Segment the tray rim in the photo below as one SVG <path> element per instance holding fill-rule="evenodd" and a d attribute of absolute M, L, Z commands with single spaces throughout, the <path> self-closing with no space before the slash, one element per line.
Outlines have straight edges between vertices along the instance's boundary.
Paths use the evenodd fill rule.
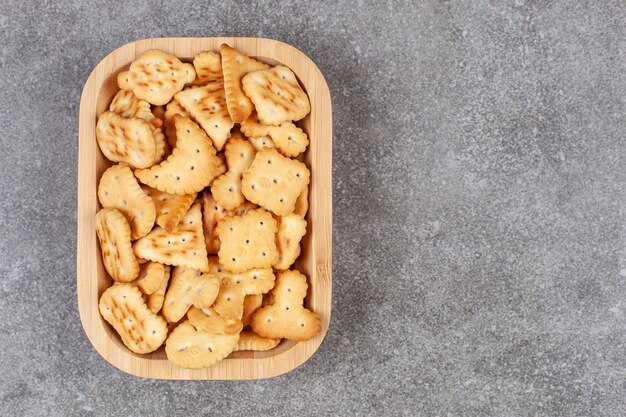
<path fill-rule="evenodd" d="M 293 46 L 273 39 L 250 37 L 165 37 L 142 39 L 126 43 L 106 55 L 93 69 L 83 86 L 79 107 L 77 223 L 77 293 L 79 313 L 83 329 L 93 347 L 108 363 L 125 372 L 138 377 L 160 379 L 197 380 L 248 380 L 275 377 L 295 369 L 313 356 L 325 338 L 330 322 L 332 306 L 332 105 L 328 86 L 320 70 L 310 58 Z M 257 358 L 253 352 L 252 357 L 227 359 L 211 367 L 200 370 L 190 370 L 170 365 L 176 371 L 160 369 L 155 372 L 149 364 L 143 363 L 152 359 L 133 354 L 119 343 L 111 339 L 102 325 L 93 327 L 94 322 L 100 319 L 96 303 L 90 306 L 83 295 L 87 287 L 98 284 L 87 284 L 86 280 L 97 280 L 92 274 L 99 261 L 84 257 L 85 250 L 81 244 L 90 236 L 95 236 L 95 232 L 84 228 L 85 218 L 87 209 L 83 203 L 86 196 L 89 168 L 95 172 L 94 164 L 97 147 L 94 143 L 88 145 L 84 143 L 85 132 L 95 123 L 97 98 L 107 78 L 125 66 L 118 64 L 116 57 L 122 54 L 138 55 L 140 51 L 152 48 L 171 49 L 183 48 L 194 42 L 219 44 L 225 42 L 238 49 L 244 44 L 275 51 L 273 56 L 261 56 L 283 63 L 277 56 L 291 55 L 306 64 L 307 71 L 314 74 L 316 88 L 312 109 L 319 107 L 324 111 L 317 116 L 325 120 L 323 140 L 327 166 L 321 176 L 325 183 L 319 186 L 329 188 L 322 205 L 326 212 L 321 213 L 324 217 L 323 231 L 324 246 L 327 251 L 324 255 L 324 262 L 315 262 L 310 279 L 317 279 L 320 274 L 325 281 L 324 304 L 327 304 L 321 333 L 309 341 L 292 344 L 275 355 Z M 298 69 L 286 63 L 303 81 L 304 77 Z M 319 167 L 311 164 L 312 176 L 318 174 Z M 311 245 L 315 248 L 315 236 L 311 236 Z M 321 98 L 323 105 L 315 104 Z M 95 187 L 89 192 L 95 194 Z"/>

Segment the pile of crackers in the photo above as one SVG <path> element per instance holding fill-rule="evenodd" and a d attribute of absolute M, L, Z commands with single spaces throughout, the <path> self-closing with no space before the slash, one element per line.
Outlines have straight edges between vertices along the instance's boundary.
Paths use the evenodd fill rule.
<path fill-rule="evenodd" d="M 149 50 L 131 64 L 129 70 L 118 74 L 119 91 L 97 122 L 96 137 L 102 153 L 114 164 L 100 178 L 97 195 L 102 208 L 96 215 L 96 227 L 104 266 L 114 282 L 101 296 L 98 310 L 117 332 L 127 348 L 140 355 L 152 352 L 164 345 L 169 361 L 184 368 L 209 367 L 237 350 L 271 350 L 283 339 L 302 341 L 314 337 L 321 329 L 319 316 L 303 306 L 308 288 L 306 276 L 291 267 L 300 255 L 300 242 L 306 234 L 310 169 L 298 159 L 310 144 L 306 133 L 294 123 L 310 113 L 310 100 L 289 68 L 279 65 L 272 67 L 223 44 L 219 52 L 203 51 L 190 64 L 160 50 Z"/>

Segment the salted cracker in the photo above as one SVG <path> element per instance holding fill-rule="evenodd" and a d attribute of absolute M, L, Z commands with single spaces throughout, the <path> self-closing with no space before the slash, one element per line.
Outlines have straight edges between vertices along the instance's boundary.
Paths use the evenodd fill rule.
<path fill-rule="evenodd" d="M 176 94 L 175 99 L 188 111 L 191 116 L 205 131 L 211 139 L 213 144 L 218 151 L 222 149 L 227 140 L 230 136 L 230 132 L 234 125 L 229 115 L 224 94 L 224 84 L 220 81 L 212 81 L 203 86 L 187 89 Z"/>
<path fill-rule="evenodd" d="M 156 292 L 160 287 L 165 274 L 165 265 L 158 263 L 149 261 L 140 266 L 140 270 L 138 278 L 131 282 L 130 284 L 137 286 L 144 295 L 150 295 Z"/>
<path fill-rule="evenodd" d="M 95 216 L 96 230 L 99 240 L 102 253 L 102 257 L 105 268 L 114 281 L 121 282 L 130 282 L 137 278 L 140 268 L 133 252 L 131 241 L 131 229 L 124 215 L 119 211 L 113 208 L 103 208 Z"/>
<path fill-rule="evenodd" d="M 132 90 L 136 96 L 154 105 L 164 105 L 169 102 L 176 93 L 182 90 L 185 84 L 193 82 L 196 76 L 193 64 L 183 63 L 176 57 L 159 50 L 147 50 L 142 56 L 131 63 L 130 70 L 119 73 L 117 79 L 119 87 L 124 90 Z"/>
<path fill-rule="evenodd" d="M 280 343 L 281 339 L 279 338 L 271 339 L 273 338 L 265 338 L 257 334 L 250 330 L 245 330 L 240 333 L 240 335 L 235 351 L 265 351 L 270 350 L 274 348 Z"/>
<path fill-rule="evenodd" d="M 242 215 L 259 207 L 253 203 L 245 202 L 234 210 L 227 210 L 216 202 L 211 193 L 207 191 L 204 191 L 202 196 L 203 214 L 203 228 L 207 251 L 208 254 L 217 254 L 220 247 L 220 242 L 216 232 L 218 221 L 228 216 L 238 215 Z"/>
<path fill-rule="evenodd" d="M 157 143 L 152 128 L 145 120 L 137 118 L 124 118 L 114 112 L 108 111 L 100 116 L 97 122 L 96 129 L 96 137 L 99 147 L 106 158 L 114 162 L 123 162 L 135 168 L 145 168 L 151 166 L 157 158 Z"/>
<path fill-rule="evenodd" d="M 164 265 L 164 274 L 161 282 L 159 288 L 155 292 L 148 296 L 147 305 L 150 310 L 154 313 L 158 313 L 161 309 L 163 305 L 164 300 L 170 277 L 170 273 L 171 267 L 168 265 Z"/>
<path fill-rule="evenodd" d="M 164 123 L 165 133 L 167 137 L 167 141 L 172 149 L 176 146 L 176 127 L 174 121 L 174 115 L 178 114 L 184 117 L 190 117 L 189 112 L 174 98 L 166 105 L 166 109 L 164 115 Z"/>
<path fill-rule="evenodd" d="M 307 134 L 300 128 L 295 125 L 291 122 L 284 122 L 277 126 L 267 125 L 261 123 L 258 118 L 256 113 L 253 113 L 248 119 L 241 124 L 241 130 L 247 137 L 261 137 L 270 136 L 274 145 L 279 152 L 285 156 L 290 157 L 295 157 L 304 152 L 309 144 Z"/>
<path fill-rule="evenodd" d="M 172 233 L 158 226 L 146 236 L 136 241 L 133 246 L 133 250 L 136 256 L 164 264 L 183 267 L 205 272 L 208 271 L 208 264 L 206 248 L 202 228 L 202 218 L 200 204 L 194 204 L 189 210 L 179 225 Z"/>
<path fill-rule="evenodd" d="M 254 111 L 254 106 L 242 88 L 242 78 L 248 73 L 269 68 L 269 66 L 254 59 L 249 57 L 226 44 L 222 44 L 220 50 L 222 57 L 222 66 L 228 111 L 232 120 L 237 123 L 243 122 Z"/>
<path fill-rule="evenodd" d="M 179 195 L 166 193 L 142 184 L 141 188 L 145 194 L 151 198 L 156 208 L 156 223 L 167 231 L 172 232 L 174 231 L 193 203 L 196 197 L 197 193 L 185 195 Z"/>
<path fill-rule="evenodd" d="M 200 309 L 192 306 L 187 313 L 187 317 L 192 325 L 203 330 L 208 333 L 223 334 L 233 334 L 241 332 L 243 325 L 239 319 L 233 318 L 225 318 L 220 315 L 211 307 Z"/>
<path fill-rule="evenodd" d="M 120 336 L 126 347 L 136 353 L 141 354 L 153 352 L 161 346 L 167 337 L 167 326 L 164 320 L 148 309 L 143 300 L 142 295 L 137 287 L 129 284 L 121 284 L 109 287 L 102 295 L 99 302 L 99 310 L 103 318 L 110 323 Z"/>
<path fill-rule="evenodd" d="M 280 65 L 268 69 L 252 72 L 243 77 L 242 86 L 245 93 L 254 104 L 259 119 L 263 124 L 274 125 L 279 125 L 285 122 L 301 120 L 310 112 L 310 103 L 308 97 L 299 84 L 294 73 L 289 68 Z"/>
<path fill-rule="evenodd" d="M 110 105 L 109 110 L 118 114 L 124 118 L 139 118 L 144 120 L 154 129 L 161 127 L 162 123 L 160 119 L 156 118 L 152 111 L 150 103 L 135 96 L 133 91 L 119 90 L 114 97 Z"/>
<path fill-rule="evenodd" d="M 310 172 L 304 163 L 284 157 L 274 149 L 263 149 L 257 153 L 251 167 L 242 175 L 242 191 L 246 199 L 267 209 L 278 215 L 286 215 L 294 211 L 296 200 L 308 185 L 310 178 Z"/>
<path fill-rule="evenodd" d="M 277 245 L 279 253 L 279 260 L 274 266 L 274 270 L 286 270 L 293 264 L 300 254 L 300 242 L 302 238 L 306 233 L 306 228 L 307 224 L 306 220 L 297 214 L 290 214 L 285 216 L 278 216 L 278 230 L 276 236 Z"/>
<path fill-rule="evenodd" d="M 223 78 L 222 69 L 221 56 L 219 53 L 211 51 L 202 51 L 194 57 L 193 63 L 196 73 L 196 80 L 192 83 L 195 85 L 201 85 L 209 82 L 221 80 Z"/>
<path fill-rule="evenodd" d="M 215 179 L 211 185 L 211 192 L 216 201 L 223 207 L 229 210 L 234 209 L 244 203 L 245 199 L 241 190 L 241 177 L 251 164 L 256 153 L 255 149 L 247 140 L 240 138 L 231 138 L 227 143 L 225 147 L 225 155 L 228 171 Z"/>
<path fill-rule="evenodd" d="M 131 230 L 131 239 L 134 240 L 144 236 L 151 231 L 155 221 L 156 213 L 155 204 L 139 185 L 131 169 L 125 165 L 114 165 L 107 169 L 102 176 L 98 188 L 98 198 L 101 205 L 105 208 L 114 208 L 122 212 L 129 222 Z"/>
<path fill-rule="evenodd" d="M 249 295 L 246 295 L 243 302 L 243 311 L 241 320 L 244 326 L 249 325 L 252 315 L 258 308 L 262 306 L 263 298 L 263 294 L 253 294 Z"/>
<path fill-rule="evenodd" d="M 177 322 L 184 316 L 192 305 L 200 309 L 210 307 L 213 303 L 218 293 L 220 284 L 220 279 L 213 275 L 182 267 L 175 267 L 172 272 L 170 285 L 166 293 L 162 311 L 164 318 L 169 322 Z"/>
<path fill-rule="evenodd" d="M 305 276 L 296 270 L 288 270 L 277 274 L 275 286 L 271 292 L 275 304 L 257 309 L 253 316 L 250 324 L 254 332 L 263 337 L 270 338 L 284 338 L 295 341 L 303 341 L 311 338 L 318 334 L 321 329 L 320 318 L 314 313 L 303 306 L 303 301 L 306 296 L 308 287 Z"/>
<path fill-rule="evenodd" d="M 248 141 L 252 144 L 256 151 L 260 151 L 261 149 L 266 148 L 270 149 L 276 147 L 271 137 L 267 136 L 262 136 L 260 137 L 250 137 L 249 136 Z"/>
<path fill-rule="evenodd" d="M 307 186 L 298 197 L 295 203 L 294 209 L 294 213 L 297 214 L 303 218 L 305 218 L 309 208 L 309 202 L 308 198 L 309 194 L 309 187 Z"/>
<path fill-rule="evenodd" d="M 176 114 L 174 118 L 177 131 L 177 143 L 170 156 L 163 162 L 148 169 L 141 169 L 134 172 L 141 182 L 151 187 L 170 194 L 184 195 L 196 193 L 209 185 L 216 176 L 219 160 L 214 149 L 204 131 L 195 123 L 189 119 Z"/>
<path fill-rule="evenodd" d="M 219 261 L 227 271 L 237 273 L 246 271 L 255 268 L 269 268 L 278 261 L 278 251 L 276 246 L 275 237 L 277 230 L 277 223 L 270 213 L 262 209 L 257 209 L 240 216 L 226 217 L 218 222 L 217 233 L 220 240 Z"/>

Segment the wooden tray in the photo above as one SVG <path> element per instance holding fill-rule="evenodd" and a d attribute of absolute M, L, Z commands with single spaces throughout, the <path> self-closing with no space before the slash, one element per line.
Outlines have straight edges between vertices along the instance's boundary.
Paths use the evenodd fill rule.
<path fill-rule="evenodd" d="M 77 250 L 77 285 L 78 305 L 82 324 L 89 339 L 95 348 L 108 362 L 127 373 L 146 378 L 206 380 L 211 379 L 256 379 L 276 376 L 296 368 L 313 355 L 320 345 L 327 331 L 331 315 L 332 253 L 332 115 L 329 89 L 321 72 L 305 54 L 291 46 L 275 40 L 256 38 L 159 38 L 132 42 L 117 49 L 104 58 L 95 68 L 87 80 L 81 96 L 79 122 L 78 199 Z M 277 348 L 267 352 L 235 352 L 228 358 L 209 368 L 194 370 L 177 367 L 168 361 L 162 348 L 152 354 L 138 355 L 129 351 L 109 324 L 102 319 L 98 311 L 99 296 L 112 283 L 103 266 L 93 218 L 100 207 L 96 195 L 97 183 L 101 175 L 111 164 L 101 153 L 95 140 L 95 126 L 98 116 L 105 111 L 117 91 L 116 74 L 128 68 L 131 62 L 148 49 L 161 49 L 189 62 L 201 50 L 218 51 L 222 42 L 270 64 L 281 63 L 292 69 L 310 97 L 311 112 L 300 125 L 309 134 L 311 143 L 305 155 L 305 161 L 311 170 L 310 207 L 307 217 L 308 232 L 302 243 L 302 254 L 294 267 L 309 277 L 309 292 L 305 305 L 321 316 L 322 331 L 312 340 L 296 343 L 284 340 Z"/>

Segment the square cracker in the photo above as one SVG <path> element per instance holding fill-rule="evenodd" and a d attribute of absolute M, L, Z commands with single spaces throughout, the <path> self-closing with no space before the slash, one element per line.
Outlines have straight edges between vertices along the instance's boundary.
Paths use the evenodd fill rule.
<path fill-rule="evenodd" d="M 273 68 L 257 71 L 247 74 L 242 80 L 243 89 L 255 106 L 259 119 L 263 124 L 278 125 L 284 122 L 301 120 L 310 112 L 310 105 L 308 96 L 301 88 L 293 72 L 285 66 L 277 66 Z"/>
<path fill-rule="evenodd" d="M 243 91 L 241 81 L 244 76 L 250 72 L 269 68 L 269 66 L 254 59 L 249 57 L 226 44 L 222 44 L 220 50 L 222 57 L 222 67 L 224 79 L 224 85 L 226 93 L 226 101 L 231 119 L 237 123 L 241 123 L 251 114 L 254 109 L 253 104 Z"/>
<path fill-rule="evenodd" d="M 265 148 L 257 153 L 251 166 L 242 176 L 242 191 L 246 199 L 267 209 L 278 215 L 283 216 L 293 212 L 297 198 L 309 184 L 310 172 L 304 163 L 284 157 L 278 153 L 276 149 L 269 149 Z"/>
<path fill-rule="evenodd" d="M 205 131 L 211 139 L 215 148 L 219 151 L 223 148 L 227 140 L 230 136 L 230 132 L 234 125 L 229 115 L 224 94 L 224 84 L 220 81 L 213 81 L 201 87 L 192 88 L 182 91 L 175 96 L 176 100 L 186 109 L 193 118 Z"/>
<path fill-rule="evenodd" d="M 277 229 L 277 223 L 270 213 L 262 209 L 257 209 L 240 216 L 227 217 L 218 222 L 217 231 L 221 244 L 218 254 L 220 263 L 227 271 L 235 273 L 244 272 L 253 268 L 269 268 L 278 261 L 278 252 L 275 240 Z"/>

